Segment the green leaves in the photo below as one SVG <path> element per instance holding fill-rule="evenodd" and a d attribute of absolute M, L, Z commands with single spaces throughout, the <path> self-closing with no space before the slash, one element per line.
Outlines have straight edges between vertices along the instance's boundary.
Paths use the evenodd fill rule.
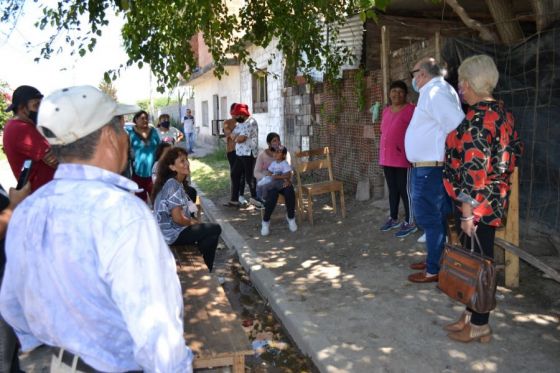
<path fill-rule="evenodd" d="M 127 66 L 148 64 L 156 77 L 159 87 L 175 87 L 180 80 L 187 79 L 193 72 L 207 64 L 193 47 L 201 39 L 196 36 L 201 34 L 211 56 L 215 75 L 220 76 L 226 72 L 225 67 L 233 58 L 248 65 L 251 70 L 267 67 L 258 65 L 249 56 L 248 47 L 252 45 L 265 47 L 274 41 L 278 49 L 283 52 L 288 78 L 300 74 L 308 74 L 314 70 L 324 71 L 328 79 L 337 76 L 341 66 L 351 58 L 350 50 L 337 40 L 338 30 L 350 16 L 359 13 L 363 21 L 367 18 L 377 19 L 376 11 L 383 11 L 391 0 L 245 0 L 240 8 L 232 8 L 237 3 L 219 0 L 60 0 L 55 3 L 45 2 L 42 16 L 35 25 L 41 29 L 54 28 L 55 32 L 47 40 L 41 50 L 41 57 L 46 58 L 60 50 L 83 56 L 94 49 L 103 29 L 108 23 L 108 15 L 114 13 L 125 18 L 125 23 L 122 29 L 123 44 L 129 59 L 122 63 Z M 12 11 L 19 9 L 25 0 L 4 0 L 8 5 L 2 5 L 2 20 L 10 18 L 5 9 Z M 107 72 L 104 79 L 117 77 L 122 65 L 118 69 Z M 66 43 L 59 47 L 61 35 Z"/>

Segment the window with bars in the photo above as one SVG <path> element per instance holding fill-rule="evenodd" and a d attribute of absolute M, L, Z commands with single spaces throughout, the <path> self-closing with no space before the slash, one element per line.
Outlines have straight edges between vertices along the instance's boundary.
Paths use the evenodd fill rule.
<path fill-rule="evenodd" d="M 204 127 L 208 127 L 209 125 L 209 113 L 208 108 L 209 110 L 208 101 L 202 101 L 201 106 L 202 110 L 202 126 Z"/>
<path fill-rule="evenodd" d="M 266 69 L 260 69 L 252 75 L 253 107 L 253 113 L 263 113 L 268 111 L 268 88 L 267 79 L 268 75 Z"/>

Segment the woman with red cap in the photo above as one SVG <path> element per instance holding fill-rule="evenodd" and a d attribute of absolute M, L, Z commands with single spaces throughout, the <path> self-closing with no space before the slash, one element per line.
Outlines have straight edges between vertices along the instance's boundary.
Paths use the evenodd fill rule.
<path fill-rule="evenodd" d="M 231 132 L 230 137 L 235 143 L 235 149 L 237 158 L 231 173 L 231 196 L 230 200 L 226 205 L 236 207 L 240 205 L 239 200 L 240 176 L 244 172 L 247 185 L 249 186 L 252 200 L 256 200 L 256 181 L 253 175 L 258 148 L 258 126 L 256 120 L 252 118 L 246 104 L 236 104 L 231 113 L 238 123 L 234 130 Z"/>

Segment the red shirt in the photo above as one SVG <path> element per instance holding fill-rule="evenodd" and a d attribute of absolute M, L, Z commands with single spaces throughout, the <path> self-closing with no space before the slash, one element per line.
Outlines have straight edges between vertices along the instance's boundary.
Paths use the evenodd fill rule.
<path fill-rule="evenodd" d="M 26 159 L 33 160 L 29 178 L 32 192 L 53 179 L 55 169 L 47 165 L 42 160 L 50 147 L 47 141 L 38 131 L 35 126 L 26 122 L 16 119 L 10 119 L 5 126 L 3 136 L 3 147 L 14 176 L 18 179 L 20 175 L 23 164 Z"/>
<path fill-rule="evenodd" d="M 502 102 L 483 101 L 469 107 L 466 117 L 457 129 L 448 134 L 446 141 L 446 158 L 443 181 L 446 191 L 452 199 L 462 202 L 476 201 L 479 205 L 473 208 L 473 214 L 477 220 L 484 224 L 496 227 L 500 226 L 507 209 L 510 186 L 510 175 L 514 170 L 516 163 L 522 152 L 522 144 L 515 129 L 513 115 L 503 107 Z"/>
<path fill-rule="evenodd" d="M 406 131 L 413 115 L 415 107 L 413 104 L 407 103 L 400 111 L 393 113 L 390 105 L 383 110 L 381 125 L 381 136 L 379 154 L 379 164 L 383 166 L 406 168 L 411 166 L 406 157 L 404 141 Z"/>

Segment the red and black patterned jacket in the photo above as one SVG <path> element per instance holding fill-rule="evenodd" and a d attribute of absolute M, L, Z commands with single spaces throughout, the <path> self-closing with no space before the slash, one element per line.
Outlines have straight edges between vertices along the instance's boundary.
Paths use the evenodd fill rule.
<path fill-rule="evenodd" d="M 515 130 L 513 115 L 503 107 L 503 103 L 494 101 L 483 101 L 469 107 L 466 117 L 460 125 L 447 136 L 446 143 L 444 178 L 444 185 L 449 196 L 456 201 L 471 203 L 475 219 L 484 224 L 497 227 L 502 224 L 502 219 L 506 213 L 510 186 L 509 178 L 516 165 L 517 158 L 521 155 L 522 145 Z"/>

